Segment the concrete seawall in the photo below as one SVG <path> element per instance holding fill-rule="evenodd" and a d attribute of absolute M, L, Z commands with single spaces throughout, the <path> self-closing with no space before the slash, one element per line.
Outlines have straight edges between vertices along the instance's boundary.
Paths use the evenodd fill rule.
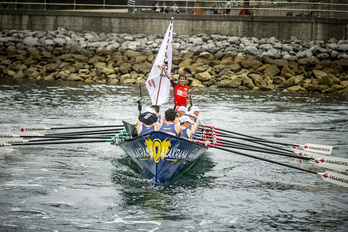
<path fill-rule="evenodd" d="M 300 17 L 256 17 L 245 16 L 183 15 L 175 15 L 174 32 L 178 35 L 215 34 L 244 37 L 268 38 L 273 36 L 281 40 L 289 40 L 293 36 L 304 41 L 327 40 L 334 37 L 337 39 L 348 39 L 348 19 L 335 19 Z M 55 30 L 59 27 L 63 27 L 69 30 L 78 31 L 86 30 L 90 31 L 110 33 L 144 34 L 147 35 L 158 33 L 163 34 L 168 26 L 171 14 L 160 14 L 144 13 L 136 14 L 105 12 L 55 11 L 0 10 L 0 30 L 29 30 L 36 31 Z"/>

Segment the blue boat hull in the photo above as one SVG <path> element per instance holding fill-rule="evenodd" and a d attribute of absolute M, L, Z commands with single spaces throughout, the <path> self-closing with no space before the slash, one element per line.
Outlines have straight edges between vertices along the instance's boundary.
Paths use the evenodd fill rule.
<path fill-rule="evenodd" d="M 153 179 L 156 184 L 166 182 L 179 175 L 194 164 L 195 161 L 206 151 L 206 147 L 188 140 L 184 139 L 161 132 L 156 131 L 151 133 L 136 137 L 130 140 L 125 141 L 119 144 L 119 145 L 141 169 L 147 179 L 148 178 Z"/>

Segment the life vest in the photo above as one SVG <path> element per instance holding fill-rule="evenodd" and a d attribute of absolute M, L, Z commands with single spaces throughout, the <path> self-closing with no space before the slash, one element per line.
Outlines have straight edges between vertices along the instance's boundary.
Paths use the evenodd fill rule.
<path fill-rule="evenodd" d="M 188 134 L 187 132 L 188 128 L 184 128 L 183 130 L 182 128 L 182 132 L 181 137 L 187 139 L 191 139 Z"/>
<path fill-rule="evenodd" d="M 140 133 L 139 132 L 138 136 L 144 135 L 142 134 L 151 133 L 149 132 L 155 131 L 155 127 L 154 125 L 147 127 L 149 126 L 146 126 L 143 122 L 142 124 L 142 129 Z"/>
<path fill-rule="evenodd" d="M 174 87 L 174 94 L 175 106 L 185 106 L 185 108 L 187 104 L 186 101 L 187 96 L 189 89 L 189 87 L 185 85 L 186 86 L 182 86 L 179 84 Z"/>
<path fill-rule="evenodd" d="M 178 135 L 177 131 L 175 129 L 175 125 L 177 124 L 173 123 L 169 123 L 163 122 L 163 123 L 160 129 L 158 130 L 162 132 L 163 132 L 176 136 Z"/>

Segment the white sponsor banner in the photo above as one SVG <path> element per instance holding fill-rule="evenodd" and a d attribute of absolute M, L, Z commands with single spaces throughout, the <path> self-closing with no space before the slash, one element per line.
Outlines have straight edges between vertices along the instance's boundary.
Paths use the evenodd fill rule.
<path fill-rule="evenodd" d="M 172 51 L 173 29 L 173 18 L 172 18 L 158 53 L 155 60 L 148 78 L 145 84 L 151 98 L 152 104 L 155 105 L 155 104 L 160 105 L 164 104 L 169 101 L 170 87 L 170 82 L 161 67 L 164 63 L 169 74 L 171 73 L 172 61 Z"/>

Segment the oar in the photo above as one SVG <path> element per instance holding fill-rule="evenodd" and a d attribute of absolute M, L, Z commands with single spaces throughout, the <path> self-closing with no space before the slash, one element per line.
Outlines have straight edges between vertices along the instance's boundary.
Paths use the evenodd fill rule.
<path fill-rule="evenodd" d="M 190 104 L 189 109 L 188 107 L 188 111 L 190 111 L 192 106 L 193 106 L 193 104 L 192 95 L 190 94 L 188 98 L 189 98 Z"/>
<path fill-rule="evenodd" d="M 298 158 L 306 160 L 312 160 L 312 158 L 306 157 L 297 156 L 290 152 L 286 153 L 286 152 L 277 151 L 260 147 L 254 146 L 251 145 L 238 143 L 222 141 L 220 142 L 215 142 L 208 139 L 201 139 L 203 140 L 198 139 L 195 137 L 198 141 L 203 141 L 207 140 L 211 141 L 213 145 L 221 147 L 232 148 L 242 150 L 247 150 L 252 151 L 265 153 L 277 155 L 290 157 L 294 158 Z"/>
<path fill-rule="evenodd" d="M 316 159 L 316 162 L 312 162 L 319 166 L 338 171 L 345 172 L 348 168 L 348 159 L 336 157 L 330 157 L 315 153 L 311 152 L 304 152 L 300 150 L 295 149 L 294 151 L 296 155 L 294 157 L 290 151 L 284 151 L 286 152 L 266 148 L 253 145 L 240 143 L 218 138 L 214 136 L 204 135 L 203 137 L 195 136 L 196 139 L 207 140 L 211 141 L 214 145 L 218 146 L 222 146 L 231 148 L 248 150 L 252 151 L 261 152 L 278 155 L 286 156 L 296 158 L 302 157 L 303 158 Z"/>
<path fill-rule="evenodd" d="M 262 138 L 258 138 L 256 137 L 243 134 L 227 130 L 219 128 L 207 126 L 205 124 L 204 129 L 207 130 L 216 131 L 220 131 L 229 133 L 237 135 L 242 136 L 249 138 L 261 140 L 259 141 L 265 143 L 270 143 L 287 146 L 295 147 L 299 149 L 310 151 L 324 153 L 322 154 L 330 155 L 332 152 L 333 147 L 331 146 L 315 144 L 307 144 L 303 145 L 295 144 L 284 143 L 267 140 Z"/>
<path fill-rule="evenodd" d="M 64 136 L 77 135 L 82 135 L 103 134 L 118 133 L 125 132 L 125 130 L 110 129 L 106 129 L 104 130 L 100 130 L 82 131 L 73 132 L 59 133 L 54 133 L 49 135 L 52 135 Z M 39 133 L 42 131 L 33 131 L 30 133 L 19 134 L 22 136 L 22 135 L 25 136 L 39 135 L 46 134 L 44 133 Z"/>
<path fill-rule="evenodd" d="M 218 146 L 229 148 L 232 148 L 240 150 L 247 150 L 251 151 L 264 153 L 277 155 L 290 157 L 295 158 L 299 158 L 305 160 L 310 160 L 310 163 L 314 163 L 318 166 L 337 171 L 341 172 L 345 172 L 348 171 L 348 159 L 336 157 L 330 157 L 319 154 L 316 154 L 316 156 L 321 158 L 316 158 L 308 156 L 293 155 L 292 153 L 287 152 L 277 151 L 270 149 L 244 144 L 240 144 L 228 143 L 223 143 L 223 141 L 214 141 L 210 139 L 204 138 L 195 137 L 196 140 L 201 141 L 210 141 L 213 145 Z"/>
<path fill-rule="evenodd" d="M 41 136 L 24 136 L 18 137 L 18 135 L 13 135 L 11 138 L 9 134 L 7 137 L 0 138 L 0 144 L 12 144 L 16 143 L 20 144 L 27 143 L 33 143 L 42 142 L 53 141 L 74 140 L 97 139 L 130 139 L 131 137 L 126 133 L 124 134 L 118 134 L 110 136 L 58 136 L 51 136 L 47 135 Z"/>
<path fill-rule="evenodd" d="M 246 144 L 235 142 L 225 140 L 215 141 L 208 139 L 209 140 L 216 146 L 220 146 L 225 147 L 240 149 L 253 151 L 266 153 L 295 158 L 299 158 L 307 160 L 311 160 L 313 158 L 307 157 L 302 157 L 294 154 L 290 152 L 287 152 L 279 151 L 271 149 L 260 147 L 253 145 Z"/>
<path fill-rule="evenodd" d="M 14 134 L 11 132 L 0 132 L 0 139 L 9 139 L 20 138 L 30 140 L 36 140 L 34 141 L 45 139 L 45 141 L 50 141 L 46 138 L 51 138 L 50 140 L 52 141 L 62 139 L 88 139 L 99 138 L 104 139 L 122 136 L 129 136 L 129 134 L 124 132 L 125 131 L 122 131 L 116 134 L 108 132 L 105 135 L 101 134 L 93 135 L 95 134 L 88 134 L 83 136 L 79 135 L 69 134 L 46 134 L 24 135 L 20 135 Z"/>
<path fill-rule="evenodd" d="M 217 149 L 237 154 L 256 159 L 264 161 L 286 167 L 295 169 L 322 176 L 323 180 L 331 183 L 346 187 L 348 187 L 348 176 L 340 174 L 335 173 L 330 171 L 326 171 L 325 173 L 317 173 L 317 172 L 298 167 L 268 159 L 248 154 L 233 150 L 221 147 L 217 147 L 211 144 L 207 146 Z M 201 144 L 205 143 L 201 142 L 195 141 Z"/>
<path fill-rule="evenodd" d="M 125 125 L 108 125 L 90 126 L 82 126 L 64 127 L 48 127 L 44 125 L 23 125 L 20 130 L 23 132 L 26 131 L 31 131 L 52 130 L 56 130 L 73 129 L 77 129 L 94 128 L 107 128 L 111 127 L 115 128 L 119 127 L 123 127 Z"/>
<path fill-rule="evenodd" d="M 228 135 L 227 133 L 219 132 L 209 131 L 207 132 L 203 132 L 203 136 L 211 136 L 217 139 L 223 138 L 227 138 L 238 139 L 253 143 L 259 144 L 264 146 L 287 152 L 290 150 L 279 147 L 268 144 L 261 142 L 263 140 L 257 139 L 253 139 L 237 137 Z"/>
<path fill-rule="evenodd" d="M 25 142 L 21 143 L 19 142 L 2 144 L 0 141 L 0 146 L 22 146 L 39 145 L 46 145 L 63 144 L 71 144 L 88 143 L 98 143 L 109 142 L 114 143 L 114 140 L 112 139 L 109 139 L 105 140 L 90 140 L 72 141 L 61 141 L 43 142 Z"/>

